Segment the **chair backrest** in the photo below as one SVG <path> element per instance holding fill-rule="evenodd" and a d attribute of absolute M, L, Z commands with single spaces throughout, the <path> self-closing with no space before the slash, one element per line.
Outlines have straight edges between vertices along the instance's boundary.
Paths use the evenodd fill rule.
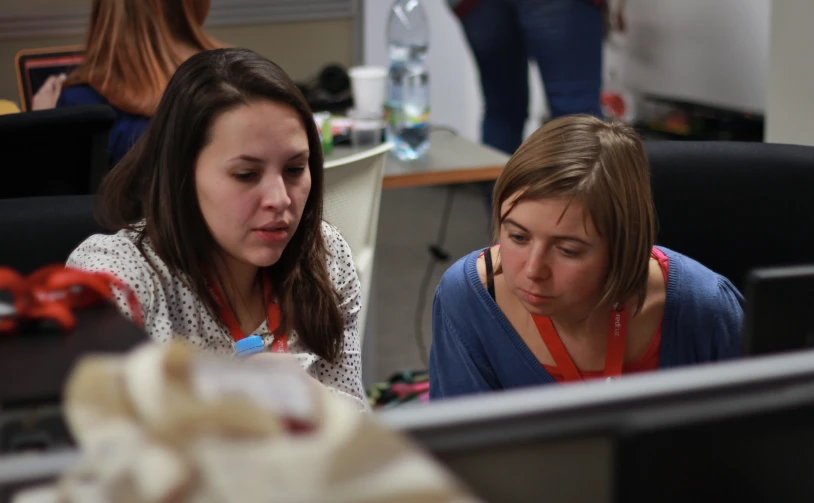
<path fill-rule="evenodd" d="M 658 243 L 685 254 L 726 277 L 742 290 L 747 271 L 762 266 L 814 264 L 814 147 L 762 143 L 653 141 L 644 143 L 651 167 L 653 193 L 659 226 Z"/>
<path fill-rule="evenodd" d="M 55 263 L 64 263 L 72 251 L 90 235 L 105 232 L 96 222 L 93 215 L 94 197 L 87 195 L 12 199 L 0 200 L 0 266 L 9 266 L 23 274 L 28 274 L 42 266 Z"/>
<path fill-rule="evenodd" d="M 336 226 L 351 248 L 354 262 L 360 280 L 362 293 L 362 309 L 359 315 L 359 327 L 360 339 L 363 339 L 366 327 L 367 307 L 370 301 L 370 291 L 377 233 L 383 173 L 386 154 L 392 148 L 392 144 L 386 143 L 377 147 L 333 161 L 325 162 L 325 192 L 324 217 L 326 221 Z"/>
<path fill-rule="evenodd" d="M 0 198 L 21 198 L 25 197 L 93 194 L 108 169 L 109 161 L 108 147 L 110 131 L 116 118 L 114 110 L 107 105 L 89 105 L 5 115 L 0 116 L 0 177 Z"/>

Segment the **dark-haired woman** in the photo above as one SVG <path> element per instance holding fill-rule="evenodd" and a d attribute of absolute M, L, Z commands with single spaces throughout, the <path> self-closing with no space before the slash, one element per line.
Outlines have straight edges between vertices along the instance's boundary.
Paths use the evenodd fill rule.
<path fill-rule="evenodd" d="M 349 247 L 336 229 L 323 221 L 323 159 L 318 134 L 310 109 L 290 78 L 275 64 L 247 49 L 220 49 L 192 55 L 174 74 L 143 137 L 104 180 L 99 196 L 101 221 L 117 234 L 91 236 L 70 255 L 68 266 L 113 273 L 134 290 L 143 308 L 146 331 L 157 341 L 180 339 L 212 352 L 231 354 L 234 342 L 254 333 L 263 337 L 268 351 L 293 354 L 311 375 L 338 394 L 353 401 L 360 409 L 366 408 L 361 381 L 361 358 L 357 319 L 360 308 L 360 288 Z M 120 301 L 120 308 L 128 314 L 126 303 Z"/>

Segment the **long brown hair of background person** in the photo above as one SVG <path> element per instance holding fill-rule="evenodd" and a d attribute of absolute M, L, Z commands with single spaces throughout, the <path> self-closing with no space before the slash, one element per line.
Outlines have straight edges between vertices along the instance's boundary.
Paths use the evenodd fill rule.
<path fill-rule="evenodd" d="M 180 64 L 193 55 L 202 51 L 217 48 L 220 44 L 206 36 L 202 27 L 209 12 L 211 0 L 94 0 L 88 27 L 84 59 L 80 66 L 69 75 L 63 87 L 80 84 L 88 84 L 98 92 L 114 107 L 126 113 L 148 116 L 153 115 L 170 78 Z"/>

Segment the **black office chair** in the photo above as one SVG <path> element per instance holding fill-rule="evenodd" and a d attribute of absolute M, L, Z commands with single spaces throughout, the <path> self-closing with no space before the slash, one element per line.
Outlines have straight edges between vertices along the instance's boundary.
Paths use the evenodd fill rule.
<path fill-rule="evenodd" d="M 89 105 L 4 115 L 0 116 L 0 159 L 2 182 L 0 186 L 0 198 L 16 198 L 42 196 L 93 194 L 109 167 L 109 155 L 108 150 L 109 134 L 116 117 L 114 110 L 107 105 Z"/>
<path fill-rule="evenodd" d="M 59 196 L 0 200 L 0 266 L 9 266 L 23 274 L 27 274 L 45 265 L 64 262 L 75 248 L 90 235 L 107 232 L 94 220 L 94 196 Z"/>
<path fill-rule="evenodd" d="M 742 288 L 745 275 L 751 269 L 764 266 L 814 263 L 814 147 L 763 143 L 651 141 L 645 143 L 651 167 L 653 193 L 659 225 L 658 243 L 689 256 L 731 280 L 737 287 Z"/>

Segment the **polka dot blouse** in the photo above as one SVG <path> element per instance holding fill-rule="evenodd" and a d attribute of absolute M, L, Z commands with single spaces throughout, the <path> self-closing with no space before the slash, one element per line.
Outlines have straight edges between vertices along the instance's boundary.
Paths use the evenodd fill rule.
<path fill-rule="evenodd" d="M 233 339 L 224 325 L 211 317 L 203 303 L 176 276 L 172 275 L 145 240 L 144 245 L 147 258 L 136 247 L 136 232 L 122 230 L 113 235 L 93 235 L 83 242 L 69 257 L 67 266 L 92 271 L 105 271 L 113 274 L 134 290 L 143 310 L 146 331 L 156 341 L 184 340 L 200 348 L 224 355 L 234 355 Z M 345 322 L 343 352 L 333 365 L 308 350 L 293 330 L 287 336 L 289 350 L 307 372 L 336 394 L 350 401 L 361 410 L 367 409 L 361 378 L 361 351 L 357 320 L 361 307 L 361 290 L 349 247 L 335 227 L 323 222 L 322 229 L 329 255 L 326 259 L 330 278 L 341 299 L 340 308 Z M 267 348 L 274 339 L 265 320 L 254 333 L 263 336 Z M 117 302 L 120 309 L 129 316 L 126 300 L 117 294 Z"/>

